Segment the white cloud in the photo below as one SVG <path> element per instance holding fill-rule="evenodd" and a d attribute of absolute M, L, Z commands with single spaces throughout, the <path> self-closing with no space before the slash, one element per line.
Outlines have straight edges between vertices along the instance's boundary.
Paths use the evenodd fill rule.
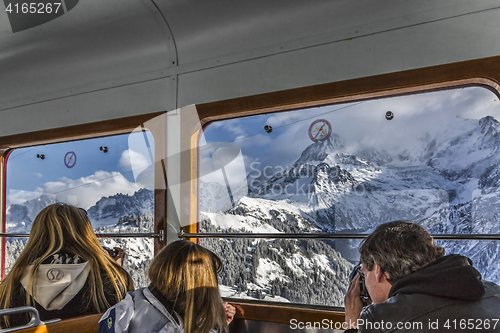
<path fill-rule="evenodd" d="M 114 195 L 118 193 L 132 194 L 141 188 L 138 184 L 129 182 L 121 173 L 115 172 L 97 171 L 92 175 L 87 177 L 83 177 L 75 180 L 64 177 L 54 182 L 47 182 L 42 186 L 37 188 L 34 192 L 40 195 L 44 193 L 56 195 L 56 201 L 66 202 L 70 201 L 80 207 L 87 209 L 96 203 L 101 197 Z M 30 199 L 34 196 L 33 192 L 27 193 L 22 193 L 26 191 L 11 192 L 9 198 L 9 202 L 16 203 L 22 203 L 24 199 Z"/>
<path fill-rule="evenodd" d="M 16 190 L 10 189 L 8 194 L 7 195 L 7 206 L 9 206 L 15 204 L 22 204 L 27 201 L 38 198 L 39 197 L 44 193 L 42 192 L 37 192 L 20 190 Z"/>
<path fill-rule="evenodd" d="M 232 167 L 238 174 L 242 174 L 244 176 L 238 175 L 244 179 L 245 175 L 245 169 L 240 147 L 236 144 L 232 143 L 211 143 L 211 145 L 205 146 L 200 148 L 200 165 L 201 175 L 203 176 L 210 172 L 219 170 L 223 168 L 227 169 Z"/>
<path fill-rule="evenodd" d="M 134 177 L 136 180 L 143 171 L 151 165 L 150 160 L 142 154 L 130 149 L 123 151 L 119 161 L 119 166 L 126 172 L 133 171 Z"/>
<path fill-rule="evenodd" d="M 245 166 L 243 156 L 240 152 L 236 157 L 232 156 L 228 159 L 228 163 L 217 163 L 216 170 L 208 174 L 204 174 L 201 178 L 204 182 L 216 182 L 224 186 L 226 185 L 223 174 L 222 169 L 223 168 L 226 175 L 228 181 L 231 186 L 234 184 L 240 184 L 246 179 L 247 173 Z M 209 167 L 209 162 L 205 160 L 205 167 Z"/>
<path fill-rule="evenodd" d="M 222 121 L 216 121 L 211 123 L 207 126 L 209 126 L 213 129 L 216 129 L 224 125 L 224 122 Z"/>
<path fill-rule="evenodd" d="M 238 137 L 235 141 L 235 143 L 239 145 L 240 147 L 245 148 L 250 146 L 255 147 L 259 147 L 268 145 L 273 144 L 273 140 L 269 135 L 265 134 L 259 134 L 252 136 L 240 139 L 239 141 Z"/>
<path fill-rule="evenodd" d="M 246 136 L 247 134 L 244 128 L 241 124 L 245 124 L 245 122 L 242 123 L 242 122 L 240 118 L 235 118 L 237 119 L 230 119 L 222 121 L 215 122 L 206 127 L 212 130 L 221 128 L 237 136 Z"/>
<path fill-rule="evenodd" d="M 299 121 L 303 119 L 308 117 L 309 116 L 303 113 L 305 112 L 286 112 L 282 113 L 274 114 L 267 119 L 265 123 L 275 128 L 281 126 L 289 124 L 295 121 Z"/>

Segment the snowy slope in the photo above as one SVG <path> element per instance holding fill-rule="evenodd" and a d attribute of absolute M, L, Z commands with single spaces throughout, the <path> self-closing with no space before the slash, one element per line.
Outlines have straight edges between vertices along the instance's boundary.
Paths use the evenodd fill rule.
<path fill-rule="evenodd" d="M 301 240 L 279 239 L 269 241 L 265 240 L 239 239 L 230 240 L 224 239 L 202 239 L 200 243 L 220 255 L 225 268 L 221 275 L 221 283 L 224 292 L 232 297 L 262 299 L 282 302 L 286 300 L 291 302 L 338 306 L 343 305 L 343 296 L 347 288 L 347 278 L 353 266 L 336 251 L 333 243 L 324 243 L 319 240 Z M 201 232 L 263 232 L 276 233 L 319 232 L 320 230 L 312 218 L 293 205 L 284 201 L 273 201 L 265 199 L 245 197 L 241 199 L 236 206 L 225 213 L 201 213 Z"/>

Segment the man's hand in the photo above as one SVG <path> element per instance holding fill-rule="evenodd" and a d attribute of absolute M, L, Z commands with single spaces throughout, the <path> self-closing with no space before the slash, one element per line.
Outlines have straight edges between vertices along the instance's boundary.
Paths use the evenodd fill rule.
<path fill-rule="evenodd" d="M 234 318 L 236 311 L 235 307 L 226 302 L 224 304 L 223 303 L 226 314 L 227 324 L 230 324 Z"/>
<path fill-rule="evenodd" d="M 361 312 L 363 308 L 363 304 L 360 297 L 360 293 L 359 280 L 360 276 L 361 275 L 357 274 L 350 283 L 344 299 L 345 307 L 345 321 L 349 328 L 357 328 L 357 321 L 360 317 Z"/>

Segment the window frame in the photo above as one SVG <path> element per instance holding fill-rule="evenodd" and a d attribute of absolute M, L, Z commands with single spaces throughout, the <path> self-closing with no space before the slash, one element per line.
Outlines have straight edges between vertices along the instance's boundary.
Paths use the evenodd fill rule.
<path fill-rule="evenodd" d="M 197 242 L 203 237 L 199 232 L 199 182 L 197 178 L 199 163 L 199 157 L 196 149 L 199 138 L 206 127 L 215 121 L 288 111 L 312 107 L 349 103 L 382 98 L 386 98 L 437 91 L 456 89 L 467 87 L 483 87 L 493 92 L 496 96 L 500 98 L 500 56 L 435 66 L 386 74 L 281 91 L 196 105 L 202 129 L 195 132 L 190 133 L 190 138 L 181 136 L 181 143 L 191 142 L 190 150 L 192 155 L 188 166 L 191 174 L 191 186 L 190 193 L 180 193 L 191 197 L 191 207 L 189 219 L 191 224 L 183 228 L 184 238 Z M 476 239 L 500 241 L 500 235 L 496 234 L 489 235 L 434 235 L 436 239 Z M 288 306 L 294 307 L 304 305 L 311 309 L 325 310 L 325 307 L 306 304 L 296 304 L 292 303 Z M 339 237 L 333 235 L 327 238 L 343 238 L 347 236 L 351 238 L 364 238 L 368 235 L 344 235 Z M 254 302 L 236 298 L 230 300 L 251 306 Z M 229 238 L 225 235 L 205 234 L 205 237 L 216 238 Z M 273 238 L 272 235 L 260 235 L 256 234 L 251 238 Z M 268 305 L 273 302 L 258 301 L 258 304 Z M 328 307 L 333 311 L 339 311 L 339 307 Z M 299 238 L 289 235 L 288 239 Z"/>
<path fill-rule="evenodd" d="M 8 155 L 15 149 L 44 145 L 99 138 L 118 135 L 128 134 L 138 126 L 148 121 L 165 113 L 166 112 L 158 112 L 154 113 L 87 124 L 78 125 L 10 136 L 0 137 L 0 200 L 1 204 L 0 211 L 0 220 L 2 229 L 2 233 L 5 233 L 6 220 L 6 165 L 8 161 Z M 154 233 L 158 234 L 166 231 L 166 191 L 161 189 L 154 189 Z M 154 239 L 154 254 L 156 255 L 166 244 L 164 236 L 162 241 L 156 237 Z M 1 237 L 0 244 L 0 254 L 2 258 L 5 251 L 5 237 Z M 163 174 L 155 167 L 155 184 L 158 178 L 163 179 Z M 1 268 L 2 279 L 4 272 L 4 263 L 2 259 Z M 162 145 L 155 145 L 155 151 L 162 149 Z M 155 142 L 161 142 L 162 138 L 155 137 Z"/>

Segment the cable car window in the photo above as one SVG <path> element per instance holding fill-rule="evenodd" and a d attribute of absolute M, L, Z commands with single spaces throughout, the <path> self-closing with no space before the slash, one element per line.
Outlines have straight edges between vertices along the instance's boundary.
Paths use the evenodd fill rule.
<path fill-rule="evenodd" d="M 450 253 L 458 253 L 471 257 L 485 280 L 500 282 L 500 167 L 500 104 L 497 95 L 481 86 L 378 99 L 217 121 L 207 126 L 201 138 L 200 150 L 199 223 L 200 234 L 210 234 L 211 238 L 200 236 L 200 243 L 220 255 L 225 264 L 221 279 L 221 293 L 227 297 L 342 307 L 349 274 L 359 259 L 358 247 L 363 235 L 369 234 L 381 223 L 401 219 L 414 221 L 444 240 L 436 240 Z M 235 144 L 241 151 L 237 154 L 226 147 Z"/>
<path fill-rule="evenodd" d="M 10 152 L 6 159 L 6 208 L 4 232 L 14 234 L 29 234 L 32 222 L 38 213 L 48 205 L 58 202 L 63 202 L 85 209 L 97 234 L 121 233 L 134 234 L 152 233 L 154 229 L 154 176 L 152 167 L 143 172 L 154 149 L 154 140 L 150 132 L 145 132 L 39 146 L 16 149 Z M 147 269 L 153 257 L 153 238 L 100 238 L 102 245 L 111 248 L 120 246 L 126 253 L 124 267 L 132 275 L 136 287 L 148 285 Z M 3 238 L 6 250 L 2 260 L 3 274 L 8 273 L 18 255 L 24 247 L 27 237 L 11 237 Z M 150 147 L 134 145 L 135 141 L 143 141 L 145 136 Z M 141 140 L 134 140 L 136 136 Z"/>

